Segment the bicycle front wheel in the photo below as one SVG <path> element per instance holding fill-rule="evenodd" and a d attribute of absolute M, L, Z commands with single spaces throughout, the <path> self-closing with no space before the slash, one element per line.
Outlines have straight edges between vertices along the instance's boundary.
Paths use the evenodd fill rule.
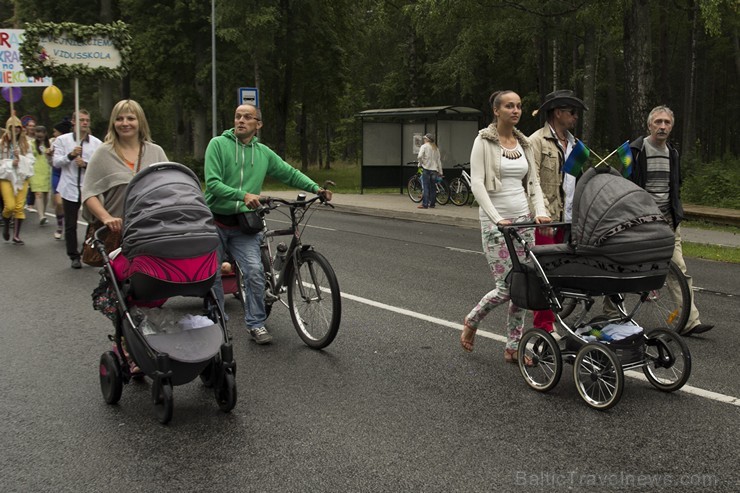
<path fill-rule="evenodd" d="M 407 186 L 407 192 L 409 197 L 414 203 L 418 203 L 422 201 L 422 197 L 423 191 L 422 186 L 421 179 L 419 174 L 414 174 L 409 180 Z"/>
<path fill-rule="evenodd" d="M 450 198 L 450 193 L 449 186 L 446 181 L 443 179 L 436 183 L 436 202 L 440 205 L 444 205 L 448 203 Z"/>
<path fill-rule="evenodd" d="M 457 206 L 462 206 L 468 203 L 470 195 L 470 190 L 468 186 L 461 178 L 458 177 L 453 179 L 450 183 L 450 187 L 449 198 L 452 203 Z"/>
<path fill-rule="evenodd" d="M 317 252 L 308 250 L 300 253 L 296 262 L 292 267 L 288 276 L 288 305 L 293 323 L 301 339 L 310 347 L 316 349 L 321 349 L 329 345 L 336 336 L 340 325 L 341 313 L 341 301 L 339 285 L 333 269 L 326 258 Z"/>

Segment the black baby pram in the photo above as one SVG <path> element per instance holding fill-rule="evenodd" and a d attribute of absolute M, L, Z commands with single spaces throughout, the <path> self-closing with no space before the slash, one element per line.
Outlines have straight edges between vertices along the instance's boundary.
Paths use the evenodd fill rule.
<path fill-rule="evenodd" d="M 608 166 L 588 170 L 577 184 L 574 199 L 572 224 L 558 223 L 553 227 L 571 227 L 570 240 L 563 244 L 531 246 L 524 241 L 517 230 L 521 225 L 503 227 L 503 232 L 513 265 L 509 278 L 512 301 L 520 307 L 534 310 L 551 309 L 555 314 L 557 331 L 564 331 L 558 341 L 543 329 L 530 329 L 523 334 L 519 347 L 518 360 L 521 373 L 529 386 L 543 392 L 550 390 L 558 383 L 565 362 L 573 364 L 573 375 L 579 394 L 591 407 L 607 410 L 620 400 L 624 384 L 624 371 L 641 368 L 649 382 L 662 391 L 671 392 L 680 389 L 690 377 L 691 361 L 689 350 L 679 335 L 667 329 L 652 329 L 646 333 L 633 319 L 651 291 L 662 287 L 668 273 L 674 245 L 674 235 L 651 196 Z M 596 299 L 603 297 L 615 306 L 616 315 L 589 316 Z M 565 301 L 574 301 L 582 308 L 566 321 L 559 315 Z M 623 293 L 640 293 L 640 301 L 632 308 L 626 309 Z M 528 260 L 520 262 L 514 253 L 514 241 L 524 245 Z"/>
<path fill-rule="evenodd" d="M 100 384 L 106 402 L 113 405 L 121 398 L 123 384 L 132 380 L 131 359 L 152 382 L 152 397 L 159 422 L 166 423 L 172 418 L 173 386 L 186 384 L 200 375 L 206 386 L 214 386 L 216 399 L 221 410 L 228 413 L 236 404 L 235 366 L 230 339 L 223 316 L 212 290 L 218 264 L 217 251 L 219 241 L 213 217 L 205 202 L 198 177 L 185 166 L 173 163 L 157 163 L 143 170 L 133 178 L 126 189 L 121 252 L 107 256 L 99 237 L 105 226 L 97 231 L 93 243 L 103 256 L 102 283 L 93 294 L 94 306 L 112 319 L 115 325 L 114 350 L 103 353 L 100 362 Z M 205 300 L 195 306 L 209 306 L 209 313 L 194 315 L 188 314 L 176 321 L 162 304 L 172 297 L 199 297 Z"/>

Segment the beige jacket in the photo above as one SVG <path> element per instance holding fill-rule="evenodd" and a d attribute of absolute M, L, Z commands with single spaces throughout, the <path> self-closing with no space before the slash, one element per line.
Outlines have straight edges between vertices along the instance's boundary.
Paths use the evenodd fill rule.
<path fill-rule="evenodd" d="M 535 166 L 544 198 L 545 204 L 552 219 L 558 221 L 563 219 L 563 213 L 564 201 L 562 183 L 563 177 L 561 172 L 564 161 L 564 157 L 561 149 L 552 133 L 550 125 L 546 122 L 543 127 L 532 134 L 529 138 L 533 150 Z"/>
<path fill-rule="evenodd" d="M 471 182 L 473 194 L 480 206 L 492 222 L 496 224 L 503 219 L 492 204 L 488 192 L 498 190 L 502 186 L 500 181 L 501 149 L 496 125 L 492 124 L 480 131 L 474 142 L 470 160 L 471 166 Z M 522 147 L 529 166 L 529 171 L 525 177 L 523 185 L 527 194 L 531 215 L 536 216 L 548 217 L 548 212 L 544 202 L 537 171 L 534 164 L 534 157 L 530 143 L 526 136 L 515 128 L 514 132 L 517 139 Z"/>

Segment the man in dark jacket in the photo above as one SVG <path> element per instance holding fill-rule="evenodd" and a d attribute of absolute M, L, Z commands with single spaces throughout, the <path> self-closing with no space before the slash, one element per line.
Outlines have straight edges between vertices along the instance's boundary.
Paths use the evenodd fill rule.
<path fill-rule="evenodd" d="M 692 283 L 692 278 L 688 275 L 682 252 L 680 224 L 684 216 L 680 195 L 681 176 L 678 151 L 667 142 L 674 123 L 674 114 L 667 106 L 657 106 L 650 113 L 647 120 L 650 136 L 640 137 L 630 144 L 634 162 L 631 180 L 642 188 L 649 192 L 656 202 L 675 234 L 675 246 L 672 259 L 687 278 L 691 300 L 691 309 L 688 321 L 681 335 L 699 334 L 711 330 L 713 325 L 700 323 L 698 310 L 695 305 Z M 677 287 L 669 285 L 668 287 L 675 299 L 681 298 Z"/>

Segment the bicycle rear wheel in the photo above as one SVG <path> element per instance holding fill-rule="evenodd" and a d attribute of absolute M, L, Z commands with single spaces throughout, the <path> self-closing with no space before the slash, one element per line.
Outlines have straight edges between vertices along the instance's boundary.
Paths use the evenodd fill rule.
<path fill-rule="evenodd" d="M 449 186 L 446 181 L 442 179 L 435 184 L 436 188 L 436 202 L 440 205 L 444 205 L 448 203 L 450 199 L 450 193 Z"/>
<path fill-rule="evenodd" d="M 310 347 L 316 349 L 321 349 L 329 345 L 336 336 L 340 325 L 341 313 L 341 299 L 339 285 L 333 269 L 326 258 L 318 252 L 308 250 L 300 253 L 297 260 L 288 273 L 288 305 L 293 323 L 301 339 Z"/>
<path fill-rule="evenodd" d="M 422 186 L 421 179 L 419 174 L 414 174 L 409 180 L 407 186 L 407 191 L 408 195 L 412 202 L 418 203 L 422 201 L 422 197 L 423 191 Z"/>
<path fill-rule="evenodd" d="M 469 198 L 471 193 L 469 188 L 467 184 L 461 178 L 457 177 L 450 182 L 450 187 L 449 198 L 452 203 L 457 206 L 462 206 L 468 203 Z"/>
<path fill-rule="evenodd" d="M 663 328 L 679 333 L 683 330 L 687 323 L 690 312 L 691 294 L 685 277 L 677 265 L 671 261 L 668 275 L 662 288 L 651 291 L 648 297 L 635 317 L 635 321 L 642 327 L 647 330 Z M 629 309 L 639 302 L 639 294 L 626 294 L 625 299 L 625 307 Z"/>

